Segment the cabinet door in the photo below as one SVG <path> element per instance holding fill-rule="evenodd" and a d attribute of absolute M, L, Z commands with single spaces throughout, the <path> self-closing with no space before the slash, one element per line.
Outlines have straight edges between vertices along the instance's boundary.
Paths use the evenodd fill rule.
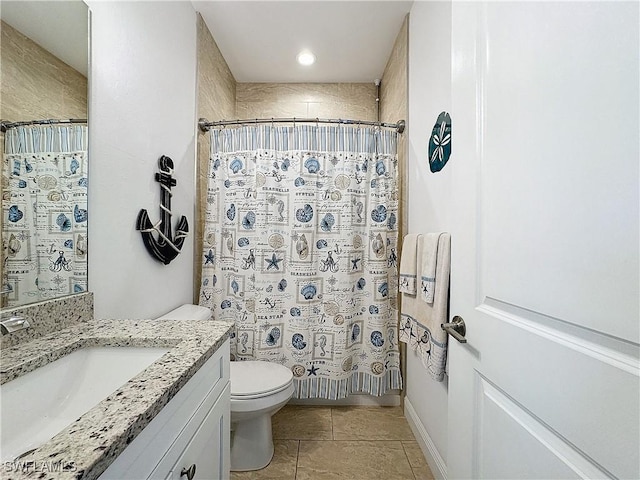
<path fill-rule="evenodd" d="M 185 450 L 189 442 L 194 436 L 219 398 L 224 398 L 224 392 L 229 384 L 229 340 L 227 340 L 178 392 L 133 441 L 114 461 L 101 476 L 100 480 L 140 479 L 145 478 L 165 478 L 168 472 Z M 158 470 L 157 466 L 162 463 L 164 470 Z"/>
<path fill-rule="evenodd" d="M 174 465 L 169 467 L 161 462 L 152 475 L 153 478 L 163 478 L 162 471 L 166 472 L 170 468 L 169 473 L 164 478 L 172 480 L 185 480 L 189 477 L 186 472 L 195 465 L 195 475 L 191 478 L 201 480 L 225 480 L 229 478 L 230 473 L 230 383 L 227 386 L 217 401 L 213 406 L 199 428 L 189 442 L 178 460 Z"/>

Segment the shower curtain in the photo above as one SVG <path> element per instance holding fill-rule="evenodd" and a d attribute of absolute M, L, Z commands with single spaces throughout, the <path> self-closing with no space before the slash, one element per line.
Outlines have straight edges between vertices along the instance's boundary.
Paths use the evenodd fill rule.
<path fill-rule="evenodd" d="M 397 336 L 397 220 L 398 210 L 396 132 L 377 128 L 305 125 L 287 126 L 260 125 L 212 130 L 202 268 L 200 304 L 211 308 L 216 318 L 236 321 L 231 350 L 235 360 L 257 359 L 277 362 L 293 370 L 296 398 L 340 399 L 356 391 L 378 396 L 402 387 Z"/>
<path fill-rule="evenodd" d="M 87 290 L 87 127 L 82 125 L 64 126 L 51 125 L 43 126 L 34 125 L 9 128 L 5 134 L 5 152 L 3 160 L 3 196 L 2 201 L 3 223 L 3 260 L 4 264 L 2 283 L 8 294 L 7 306 L 20 305 Z"/>

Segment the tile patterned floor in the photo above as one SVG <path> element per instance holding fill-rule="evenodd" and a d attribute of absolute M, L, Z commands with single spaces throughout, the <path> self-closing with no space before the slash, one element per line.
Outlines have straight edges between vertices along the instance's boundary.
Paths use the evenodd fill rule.
<path fill-rule="evenodd" d="M 287 405 L 273 417 L 273 431 L 275 450 L 273 461 L 266 468 L 252 472 L 232 472 L 232 480 L 391 480 L 433 480 L 434 478 L 414 437 L 400 407 L 353 407 L 297 406 Z"/>

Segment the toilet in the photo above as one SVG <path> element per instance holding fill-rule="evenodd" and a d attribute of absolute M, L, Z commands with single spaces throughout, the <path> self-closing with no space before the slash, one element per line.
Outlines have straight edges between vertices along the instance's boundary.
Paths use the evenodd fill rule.
<path fill-rule="evenodd" d="M 233 361 L 230 368 L 231 400 L 231 471 L 247 471 L 256 470 L 266 467 L 272 459 L 274 450 L 271 425 L 271 417 L 287 403 L 294 393 L 293 375 L 290 369 L 279 364 L 263 361 Z M 158 318 L 158 320 L 210 320 L 212 311 L 206 307 L 186 304 Z"/>

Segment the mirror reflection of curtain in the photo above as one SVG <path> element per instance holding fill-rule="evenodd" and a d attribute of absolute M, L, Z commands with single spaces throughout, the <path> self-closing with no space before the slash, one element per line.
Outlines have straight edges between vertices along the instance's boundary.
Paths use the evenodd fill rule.
<path fill-rule="evenodd" d="M 5 151 L 3 161 L 3 181 L 5 186 L 2 201 L 3 225 L 3 289 L 9 290 L 6 306 L 20 305 L 87 290 L 87 202 L 88 162 L 87 149 L 88 131 L 85 125 L 42 125 L 12 127 L 5 133 Z"/>
<path fill-rule="evenodd" d="M 236 360 L 258 359 L 281 363 L 293 370 L 296 397 L 338 399 L 359 391 L 378 396 L 401 387 L 397 333 L 397 175 L 396 132 L 371 128 L 310 126 L 278 127 L 265 125 L 211 130 L 211 152 L 207 198 L 200 304 L 212 308 L 215 318 L 235 320 L 236 327 L 231 350 Z"/>

